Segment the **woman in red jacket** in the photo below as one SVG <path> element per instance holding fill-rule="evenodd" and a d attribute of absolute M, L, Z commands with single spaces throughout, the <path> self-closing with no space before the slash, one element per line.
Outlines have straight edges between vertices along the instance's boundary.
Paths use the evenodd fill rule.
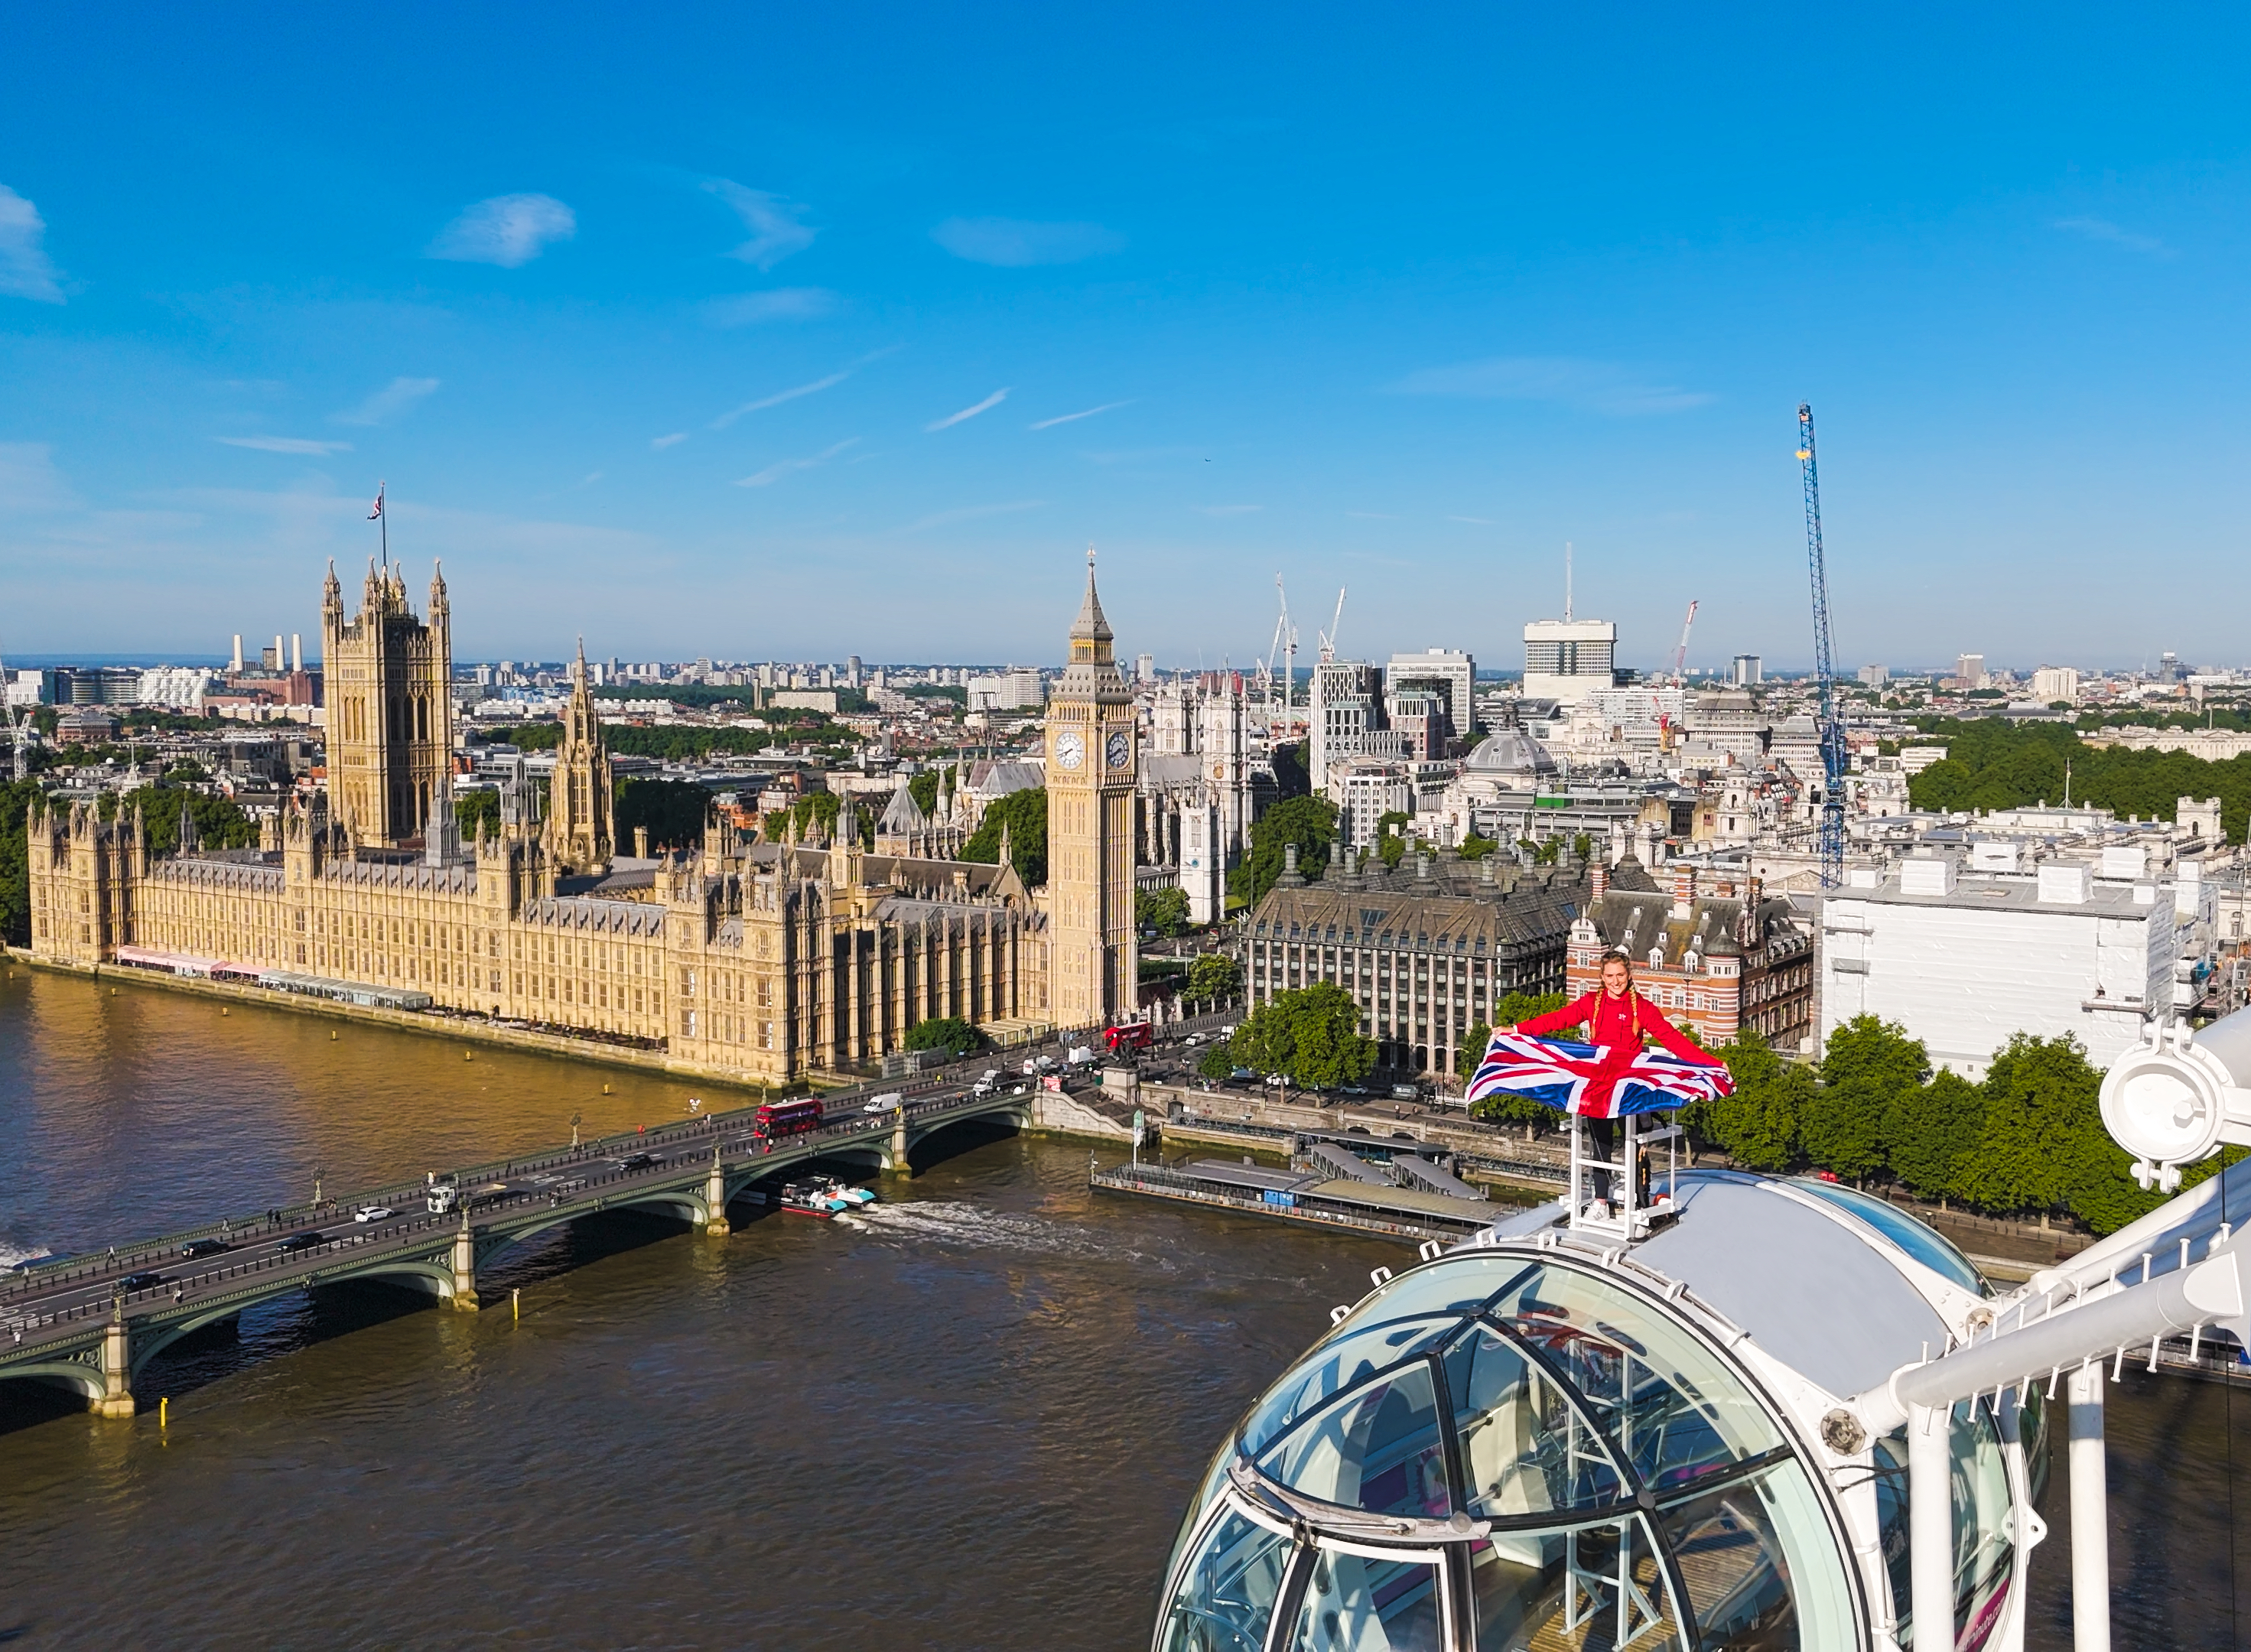
<path fill-rule="evenodd" d="M 1518 1023 L 1513 1032 L 1537 1037 L 1583 1025 L 1587 1041 L 1597 1047 L 1596 1077 L 1585 1094 L 1583 1105 L 1595 1147 L 1603 1160 L 1609 1161 L 1616 1149 L 1616 1120 L 1607 1113 L 1613 1087 L 1643 1049 L 1645 1038 L 1652 1038 L 1672 1054 L 1703 1065 L 1714 1059 L 1685 1035 L 1633 988 L 1631 961 L 1622 953 L 1605 957 L 1600 971 L 1601 986 L 1559 1009 Z M 1607 1169 L 1594 1172 L 1596 1216 L 1608 1216 L 1611 1177 Z"/>

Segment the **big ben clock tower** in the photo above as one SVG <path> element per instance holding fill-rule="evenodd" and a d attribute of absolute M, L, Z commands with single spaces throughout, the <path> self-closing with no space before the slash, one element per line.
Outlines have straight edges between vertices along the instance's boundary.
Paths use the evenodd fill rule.
<path fill-rule="evenodd" d="M 1053 944 L 1053 1006 L 1060 1026 L 1098 1025 L 1137 1007 L 1138 955 L 1134 919 L 1134 809 L 1138 770 L 1138 740 L 1133 701 L 1114 660 L 1113 635 L 1098 600 L 1091 547 L 1084 601 L 1070 633 L 1070 661 L 1047 705 L 1047 786 L 1049 804 L 1049 884 Z"/>

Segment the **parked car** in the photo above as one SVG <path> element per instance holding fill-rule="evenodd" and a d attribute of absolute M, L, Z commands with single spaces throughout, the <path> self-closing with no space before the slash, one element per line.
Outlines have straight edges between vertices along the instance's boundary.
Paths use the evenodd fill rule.
<path fill-rule="evenodd" d="M 1340 1093 L 1345 1096 L 1354 1097 L 1367 1097 L 1372 1093 L 1364 1086 L 1348 1083 L 1341 1087 Z"/>
<path fill-rule="evenodd" d="M 215 1238 L 204 1238 L 185 1242 L 180 1248 L 179 1255 L 184 1260 L 193 1260 L 229 1251 L 232 1248 L 227 1241 Z"/>
<path fill-rule="evenodd" d="M 127 1275 L 119 1282 L 123 1289 L 129 1291 L 153 1288 L 168 1281 L 169 1275 L 155 1271 L 140 1271 Z"/>
<path fill-rule="evenodd" d="M 291 1235 L 281 1241 L 276 1248 L 279 1253 L 292 1254 L 319 1247 L 327 1241 L 325 1234 L 318 1231 L 309 1231 Z"/>

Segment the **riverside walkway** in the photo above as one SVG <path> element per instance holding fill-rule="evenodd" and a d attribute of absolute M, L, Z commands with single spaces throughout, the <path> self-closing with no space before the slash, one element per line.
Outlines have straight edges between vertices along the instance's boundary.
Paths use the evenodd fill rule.
<path fill-rule="evenodd" d="M 1029 1126 L 1035 1099 L 1029 1085 L 1013 1077 L 983 1096 L 963 1076 L 828 1095 L 818 1128 L 769 1140 L 754 1133 L 755 1107 L 712 1114 L 646 1131 L 453 1171 L 460 1209 L 430 1214 L 426 1183 L 391 1184 L 343 1199 L 225 1220 L 85 1255 L 33 1264 L 0 1278 L 0 1381 L 28 1379 L 77 1389 L 102 1416 L 131 1416 L 134 1382 L 149 1360 L 184 1336 L 278 1296 L 350 1280 L 384 1280 L 423 1289 L 454 1309 L 476 1309 L 478 1274 L 502 1253 L 549 1229 L 602 1211 L 643 1209 L 676 1214 L 710 1235 L 728 1233 L 727 1205 L 756 1184 L 818 1158 L 911 1174 L 910 1153 L 935 1130 L 982 1118 Z M 901 1097 L 878 1114 L 866 1109 L 876 1092 Z"/>

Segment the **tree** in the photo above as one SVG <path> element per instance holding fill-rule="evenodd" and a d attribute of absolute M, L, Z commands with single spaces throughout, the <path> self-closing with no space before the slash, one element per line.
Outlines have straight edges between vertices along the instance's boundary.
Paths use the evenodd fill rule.
<path fill-rule="evenodd" d="M 99 817 L 106 820 L 129 817 L 137 807 L 144 813 L 151 855 L 175 854 L 178 850 L 180 821 L 184 807 L 194 822 L 198 843 L 204 848 L 237 848 L 254 846 L 259 840 L 259 826 L 229 798 L 159 785 L 141 787 L 123 795 L 106 793 L 98 806 Z"/>
<path fill-rule="evenodd" d="M 1815 1087 L 1810 1069 L 1782 1061 L 1755 1030 L 1746 1028 L 1720 1053 L 1735 1082 L 1734 1095 L 1684 1109 L 1684 1123 L 1695 1134 L 1720 1146 L 1740 1165 L 1754 1170 L 1785 1171 L 1797 1160 L 1798 1145 L 1797 1116 Z"/>
<path fill-rule="evenodd" d="M 1217 1082 L 1231 1077 L 1236 1064 L 1230 1040 L 1217 1040 L 1205 1047 L 1197 1062 L 1197 1070 L 1203 1078 Z"/>
<path fill-rule="evenodd" d="M 1571 846 L 1573 854 L 1583 863 L 1591 861 L 1594 852 L 1594 843 L 1591 835 L 1583 832 L 1575 835 Z"/>
<path fill-rule="evenodd" d="M 904 1034 L 904 1047 L 910 1051 L 943 1050 L 957 1057 L 974 1053 L 984 1044 L 983 1035 L 969 1022 L 959 1017 L 930 1018 L 915 1023 Z"/>
<path fill-rule="evenodd" d="M 1925 1045 L 1908 1037 L 1902 1026 L 1863 1014 L 1846 1022 L 1831 1035 L 1820 1069 L 1821 1085 L 1806 1102 L 1800 1121 L 1803 1146 L 1811 1160 L 1857 1182 L 1883 1165 L 1887 1120 L 1896 1096 L 1921 1088 L 1929 1068 Z"/>
<path fill-rule="evenodd" d="M 456 791 L 454 800 L 456 819 L 464 843 L 473 843 L 481 823 L 489 834 L 496 832 L 501 821 L 501 794 L 495 787 L 478 787 Z"/>
<path fill-rule="evenodd" d="M 1222 954 L 1208 954 L 1195 958 L 1190 968 L 1187 994 L 1190 999 L 1205 1001 L 1232 996 L 1242 989 L 1242 968 L 1234 957 Z"/>
<path fill-rule="evenodd" d="M 1189 914 L 1187 893 L 1176 886 L 1152 890 L 1136 890 L 1135 901 L 1137 926 L 1167 937 L 1178 936 L 1188 927 Z"/>
<path fill-rule="evenodd" d="M 998 863 L 1001 836 L 1004 826 L 1008 833 L 1011 862 L 1027 888 L 1037 888 L 1046 884 L 1048 867 L 1048 797 L 1043 787 L 1030 787 L 1001 796 L 987 807 L 977 829 L 962 849 L 959 859 L 969 862 Z"/>
<path fill-rule="evenodd" d="M 1500 847 L 1499 840 L 1473 834 L 1465 835 L 1457 847 L 1458 853 L 1462 860 L 1472 861 L 1482 860 Z"/>
<path fill-rule="evenodd" d="M 1457 1076 L 1465 1082 L 1474 1075 L 1493 1035 L 1493 1027 L 1480 1019 L 1472 1023 L 1464 1032 L 1456 1054 L 1455 1065 Z"/>
<path fill-rule="evenodd" d="M 1513 991 L 1502 998 L 1495 1006 L 1494 1026 L 1512 1027 L 1521 1022 L 1561 1008 L 1567 1000 L 1564 993 L 1527 994 Z"/>
<path fill-rule="evenodd" d="M 2045 1211 L 2061 1208 L 2075 1185 L 2095 1180 L 2087 1172 L 2101 1170 L 2101 1149 L 2088 1140 L 2088 1128 L 2103 1139 L 2097 1105 L 2100 1075 L 2087 1061 L 2083 1047 L 2067 1035 L 2048 1040 L 2019 1033 L 1997 1054 L 1984 1085 L 1985 1105 L 1980 1134 L 1961 1172 L 1962 1196 L 1993 1212 Z"/>
<path fill-rule="evenodd" d="M 28 887 L 27 819 L 30 806 L 42 793 L 36 782 L 29 781 L 0 783 L 0 941 L 18 946 L 28 945 L 31 940 Z"/>
<path fill-rule="evenodd" d="M 1350 996 L 1333 983 L 1321 983 L 1307 988 L 1285 991 L 1259 1006 L 1236 1033 L 1229 1046 L 1236 1063 L 1263 1073 L 1280 1073 L 1300 1089 L 1330 1088 L 1363 1077 L 1375 1067 L 1375 1044 L 1359 1033 L 1360 1010 Z"/>
<path fill-rule="evenodd" d="M 1985 1109 L 1983 1090 L 1951 1070 L 1942 1070 L 1927 1083 L 1895 1092 L 1885 1114 L 1884 1143 L 1887 1159 L 1895 1176 L 1912 1191 L 1923 1198 L 1938 1199 L 1959 1195 L 1958 1177 L 1982 1130 Z"/>
<path fill-rule="evenodd" d="M 1255 905 L 1275 883 L 1285 867 L 1285 845 L 1297 845 L 1300 871 L 1310 878 L 1326 867 L 1336 837 L 1336 806 L 1324 798 L 1299 796 L 1271 807 L 1251 827 L 1251 847 L 1241 866 L 1229 874 L 1230 884 L 1239 881 L 1250 902 Z"/>
<path fill-rule="evenodd" d="M 636 829 L 646 826 L 653 847 L 686 848 L 701 841 L 710 809 L 710 793 L 699 784 L 660 779 L 627 779 L 617 782 L 613 801 L 613 831 L 620 844 L 632 845 Z"/>

